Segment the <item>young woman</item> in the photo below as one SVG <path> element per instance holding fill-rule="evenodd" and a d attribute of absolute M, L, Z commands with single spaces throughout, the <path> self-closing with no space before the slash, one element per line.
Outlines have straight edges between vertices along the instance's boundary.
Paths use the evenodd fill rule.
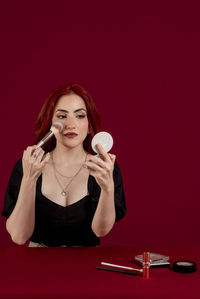
<path fill-rule="evenodd" d="M 88 93 L 78 85 L 70 85 L 56 88 L 44 104 L 36 123 L 36 143 L 41 140 L 50 129 L 53 122 L 60 122 L 63 126 L 63 130 L 52 138 L 41 148 L 36 148 L 36 145 L 27 147 L 22 158 L 16 163 L 9 181 L 6 193 L 4 207 L 2 214 L 7 218 L 6 227 L 13 241 L 20 245 L 30 240 L 29 246 L 95 246 L 99 244 L 99 238 L 109 233 L 115 222 L 122 218 L 126 212 L 125 199 L 121 172 L 113 154 L 106 153 L 101 145 L 97 145 L 99 156 L 94 155 L 91 146 L 91 141 L 94 135 L 100 131 L 100 119 L 93 101 Z"/>

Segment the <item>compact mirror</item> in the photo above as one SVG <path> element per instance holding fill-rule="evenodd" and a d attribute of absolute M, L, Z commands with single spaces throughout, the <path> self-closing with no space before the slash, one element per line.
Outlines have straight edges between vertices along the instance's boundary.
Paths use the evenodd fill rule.
<path fill-rule="evenodd" d="M 110 151 L 113 145 L 113 140 L 112 136 L 108 133 L 103 131 L 98 133 L 93 137 L 91 144 L 92 145 L 92 149 L 98 154 L 98 152 L 96 148 L 97 143 L 98 144 L 101 144 L 105 151 L 108 152 Z"/>

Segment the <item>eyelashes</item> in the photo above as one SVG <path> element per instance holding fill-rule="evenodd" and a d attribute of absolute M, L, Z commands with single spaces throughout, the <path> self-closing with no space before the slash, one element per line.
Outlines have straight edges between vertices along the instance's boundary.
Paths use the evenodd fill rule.
<path fill-rule="evenodd" d="M 82 119 L 86 117 L 86 115 L 78 115 L 75 117 Z"/>
<path fill-rule="evenodd" d="M 65 114 L 62 114 L 55 116 L 59 119 L 66 119 L 67 117 L 67 115 Z M 74 116 L 79 119 L 83 119 L 87 116 L 84 114 L 81 114 Z"/>
<path fill-rule="evenodd" d="M 59 119 L 63 119 L 66 118 L 66 115 L 57 115 L 56 117 Z"/>

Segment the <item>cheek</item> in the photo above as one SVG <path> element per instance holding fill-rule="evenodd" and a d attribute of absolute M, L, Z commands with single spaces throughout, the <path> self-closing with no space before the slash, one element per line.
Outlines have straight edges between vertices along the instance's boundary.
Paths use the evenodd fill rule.
<path fill-rule="evenodd" d="M 54 116 L 53 116 L 52 120 L 52 124 L 56 122 L 61 123 L 63 126 L 64 128 L 65 124 L 65 119 L 59 119 L 58 117 Z"/>
<path fill-rule="evenodd" d="M 88 120 L 84 121 L 86 122 L 81 123 L 81 127 L 80 125 L 81 130 L 85 133 L 86 132 L 88 132 Z"/>

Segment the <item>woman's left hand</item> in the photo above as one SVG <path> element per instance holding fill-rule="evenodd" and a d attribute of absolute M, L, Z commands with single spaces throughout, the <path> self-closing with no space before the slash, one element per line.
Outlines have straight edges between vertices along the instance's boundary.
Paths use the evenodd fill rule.
<path fill-rule="evenodd" d="M 103 147 L 99 144 L 97 144 L 96 147 L 98 151 L 99 155 L 97 156 L 88 154 L 86 161 L 83 166 L 89 170 L 89 174 L 95 177 L 96 181 L 101 188 L 102 189 L 106 191 L 110 191 L 114 189 L 113 174 L 114 165 L 116 157 L 116 156 L 112 154 L 106 152 Z"/>

